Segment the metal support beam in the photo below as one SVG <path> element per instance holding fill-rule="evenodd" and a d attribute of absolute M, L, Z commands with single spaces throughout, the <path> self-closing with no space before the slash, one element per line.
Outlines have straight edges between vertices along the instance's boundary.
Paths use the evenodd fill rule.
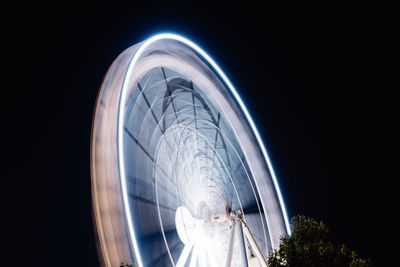
<path fill-rule="evenodd" d="M 226 267 L 230 267 L 231 266 L 233 251 L 234 248 L 235 234 L 237 223 L 233 221 L 232 226 L 231 239 L 230 239 L 228 255 L 227 256 Z"/>
<path fill-rule="evenodd" d="M 252 250 L 256 256 L 259 262 L 262 267 L 268 267 L 268 265 L 257 244 L 254 238 L 246 224 L 240 216 L 239 218 L 240 224 L 241 222 L 241 227 L 243 230 L 243 232 L 249 242 L 251 246 Z"/>
<path fill-rule="evenodd" d="M 238 254 L 238 262 L 242 263 L 239 265 L 241 266 L 248 267 L 247 256 L 246 249 L 243 232 L 240 221 L 236 218 L 234 218 L 234 223 L 236 224 L 235 228 L 235 240 L 237 240 L 237 243 L 239 247 L 239 251 L 241 251 L 242 252 Z"/>

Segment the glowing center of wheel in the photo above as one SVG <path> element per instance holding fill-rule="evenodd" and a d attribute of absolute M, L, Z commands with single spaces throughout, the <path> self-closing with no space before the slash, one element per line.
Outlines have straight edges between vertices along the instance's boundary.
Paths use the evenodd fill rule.
<path fill-rule="evenodd" d="M 184 266 L 186 262 L 190 261 L 190 266 L 224 266 L 225 257 L 210 257 L 210 255 L 227 255 L 227 246 L 232 228 L 232 220 L 227 220 L 227 216 L 223 214 L 210 216 L 207 220 L 194 218 L 188 209 L 184 206 L 180 206 L 177 210 L 175 216 L 176 229 L 179 237 L 185 246 L 176 266 Z M 211 220 L 216 217 L 222 218 L 218 220 Z M 188 258 L 190 253 L 192 251 L 190 259 Z"/>
<path fill-rule="evenodd" d="M 155 168 L 155 175 L 158 185 L 170 188 L 168 192 L 174 192 L 179 202 L 179 206 L 184 206 L 198 220 L 211 221 L 210 217 L 215 214 L 221 214 L 225 213 L 226 207 L 232 200 L 228 199 L 226 191 L 230 189 L 229 179 L 219 160 L 215 155 L 207 140 L 196 131 L 189 126 L 177 125 L 169 127 L 160 140 L 157 149 L 157 164 Z M 168 177 L 172 177 L 172 181 L 165 179 L 165 173 L 161 170 L 166 170 Z"/>

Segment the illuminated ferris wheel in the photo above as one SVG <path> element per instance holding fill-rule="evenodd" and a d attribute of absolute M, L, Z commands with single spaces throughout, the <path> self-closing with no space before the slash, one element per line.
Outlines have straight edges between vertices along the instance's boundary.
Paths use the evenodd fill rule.
<path fill-rule="evenodd" d="M 173 34 L 159 34 L 129 48 L 116 59 L 105 76 L 98 97 L 93 121 L 91 144 L 91 161 L 93 208 L 98 244 L 98 249 L 103 266 L 118 266 L 122 262 L 130 262 L 140 266 L 205 266 L 209 267 L 232 266 L 266 266 L 266 258 L 272 250 L 278 248 L 280 235 L 290 234 L 287 216 L 279 187 L 264 145 L 251 117 L 234 87 L 216 63 L 198 46 L 184 37 Z"/>

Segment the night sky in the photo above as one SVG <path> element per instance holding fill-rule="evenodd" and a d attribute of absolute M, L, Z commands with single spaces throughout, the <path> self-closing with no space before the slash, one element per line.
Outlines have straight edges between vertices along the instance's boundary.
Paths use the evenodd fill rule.
<path fill-rule="evenodd" d="M 91 210 L 90 157 L 90 138 L 92 117 L 97 93 L 103 77 L 114 59 L 126 48 L 156 33 L 167 31 L 181 34 L 196 42 L 214 58 L 236 87 L 254 118 L 271 157 L 290 216 L 302 214 L 324 221 L 330 229 L 333 241 L 346 244 L 364 257 L 370 257 L 377 266 L 389 266 L 393 259 L 385 255 L 388 237 L 392 234 L 395 211 L 389 208 L 389 190 L 398 175 L 390 169 L 393 165 L 393 128 L 398 122 L 394 94 L 396 87 L 386 85 L 382 73 L 385 68 L 386 36 L 381 10 L 364 2 L 349 4 L 334 1 L 330 4 L 311 3 L 251 5 L 247 0 L 243 5 L 208 3 L 162 4 L 155 2 L 144 5 L 131 1 L 122 4 L 68 5 L 50 6 L 18 3 L 2 12 L 11 14 L 10 18 L 2 17 L 2 64 L 7 70 L 2 79 L 6 81 L 1 90 L 2 150 L 5 160 L 1 177 L 2 231 L 2 243 L 5 247 L 6 266 L 25 264 L 32 266 L 98 266 L 98 262 Z"/>

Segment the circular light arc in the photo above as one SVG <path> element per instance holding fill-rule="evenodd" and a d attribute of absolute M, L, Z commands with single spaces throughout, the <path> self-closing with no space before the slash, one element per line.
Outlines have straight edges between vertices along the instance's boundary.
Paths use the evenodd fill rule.
<path fill-rule="evenodd" d="M 126 99 L 126 93 L 128 84 L 127 80 L 130 77 L 136 63 L 145 49 L 154 42 L 163 39 L 168 39 L 175 40 L 184 44 L 191 48 L 210 64 L 212 67 L 227 86 L 242 110 L 255 136 L 260 147 L 269 170 L 272 177 L 273 182 L 279 201 L 284 219 L 286 230 L 289 235 L 291 235 L 291 231 L 285 206 L 280 188 L 278 182 L 265 146 L 254 122 L 242 99 L 233 85 L 223 71 L 209 55 L 201 48 L 196 44 L 188 39 L 180 35 L 172 33 L 162 33 L 153 36 L 144 41 L 140 46 L 131 60 L 129 64 L 123 80 L 121 93 L 118 110 L 117 134 L 119 171 L 121 178 L 121 183 L 123 198 L 131 241 L 137 258 L 136 259 L 140 267 L 142 267 L 143 263 L 141 258 L 131 217 L 126 186 L 125 165 L 123 158 L 123 143 L 122 141 L 123 125 L 125 114 L 120 103 L 125 103 Z"/>

